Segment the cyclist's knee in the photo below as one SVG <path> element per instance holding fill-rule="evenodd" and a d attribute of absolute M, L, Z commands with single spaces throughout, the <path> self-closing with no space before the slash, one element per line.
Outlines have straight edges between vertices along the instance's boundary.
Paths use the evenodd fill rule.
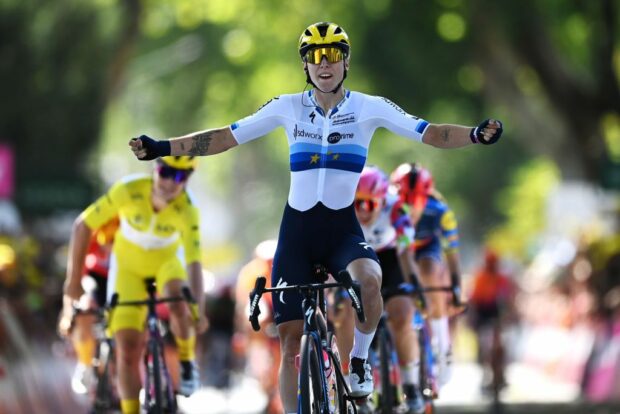
<path fill-rule="evenodd" d="M 398 330 L 404 329 L 410 326 L 413 313 L 413 306 L 408 297 L 394 297 L 385 305 L 389 316 L 389 322 L 393 329 Z"/>
<path fill-rule="evenodd" d="M 357 279 L 361 285 L 362 289 L 362 296 L 367 298 L 370 297 L 374 298 L 381 295 L 381 273 L 372 271 L 362 275 Z"/>
<path fill-rule="evenodd" d="M 363 258 L 352 261 L 347 267 L 347 269 L 350 273 L 352 277 L 365 287 L 368 285 L 375 285 L 379 288 L 381 286 L 382 276 L 381 268 L 376 261 L 366 258 Z"/>
<path fill-rule="evenodd" d="M 126 365 L 133 365 L 139 363 L 142 351 L 142 336 L 140 332 L 132 330 L 122 330 L 117 332 L 115 337 L 116 343 L 116 347 L 119 357 L 119 362 Z"/>

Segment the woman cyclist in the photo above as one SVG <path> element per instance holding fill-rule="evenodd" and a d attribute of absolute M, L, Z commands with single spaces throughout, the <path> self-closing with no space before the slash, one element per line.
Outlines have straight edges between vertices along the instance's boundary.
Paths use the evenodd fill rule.
<path fill-rule="evenodd" d="M 213 155 L 258 138 L 279 127 L 285 128 L 290 149 L 291 186 L 280 229 L 272 276 L 272 286 L 313 282 L 313 268 L 316 263 L 324 264 L 333 275 L 345 267 L 362 286 L 362 299 L 367 318 L 365 323 L 356 322 L 351 360 L 350 382 L 353 396 L 362 397 L 371 393 L 373 386 L 369 365 L 366 361 L 370 344 L 383 309 L 380 293 L 381 271 L 375 252 L 366 242 L 354 212 L 353 201 L 359 177 L 364 165 L 371 138 L 376 128 L 385 127 L 412 140 L 443 148 L 457 148 L 473 143 L 494 144 L 502 134 L 501 124 L 493 119 L 485 121 L 475 128 L 447 124 L 435 125 L 409 114 L 387 99 L 344 89 L 343 83 L 350 66 L 350 40 L 343 28 L 334 23 L 320 22 L 309 26 L 301 33 L 298 49 L 311 91 L 279 96 L 270 100 L 252 115 L 224 127 L 196 132 L 175 139 L 158 141 L 144 135 L 131 140 L 129 144 L 137 158 L 145 160 L 164 155 Z M 280 372 L 280 389 L 286 413 L 296 412 L 297 406 L 297 372 L 295 364 L 303 328 L 302 297 L 296 293 L 287 293 L 274 300 L 275 316 L 282 348 L 282 360 Z"/>
<path fill-rule="evenodd" d="M 415 242 L 416 260 L 420 270 L 421 284 L 426 287 L 452 285 L 452 304 L 457 308 L 461 307 L 460 296 L 461 289 L 460 272 L 460 260 L 458 250 L 458 233 L 457 222 L 454 215 L 443 198 L 434 188 L 432 176 L 429 171 L 416 163 L 404 163 L 395 169 L 390 176 L 391 182 L 397 190 L 401 201 L 408 205 L 411 219 L 415 224 L 416 232 Z M 428 312 L 432 335 L 432 342 L 437 358 L 439 385 L 446 385 L 451 375 L 451 347 L 449 321 L 449 307 L 444 292 L 432 292 L 427 295 L 429 306 Z M 450 273 L 447 273 L 443 261 L 444 256 Z"/>
<path fill-rule="evenodd" d="M 409 217 L 407 207 L 396 195 L 388 193 L 389 181 L 387 175 L 377 166 L 365 166 L 362 171 L 356 192 L 354 204 L 356 215 L 360 223 L 366 240 L 377 253 L 380 262 L 382 274 L 382 295 L 388 318 L 388 325 L 394 340 L 402 377 L 403 388 L 409 413 L 419 413 L 424 411 L 424 403 L 419 388 L 419 355 L 416 334 L 411 323 L 415 305 L 407 293 L 399 294 L 399 285 L 408 282 L 419 286 L 414 255 L 414 247 L 415 229 Z M 352 323 L 354 316 L 351 308 L 346 306 L 339 311 L 334 319 L 335 325 Z M 339 346 L 345 356 L 350 348 L 351 339 L 346 329 L 336 329 Z"/>
<path fill-rule="evenodd" d="M 115 292 L 119 294 L 119 301 L 144 300 L 147 295 L 143 280 L 155 276 L 158 293 L 167 296 L 180 296 L 183 288 L 189 282 L 190 288 L 199 305 L 200 320 L 194 327 L 186 305 L 181 302 L 169 303 L 171 327 L 174 333 L 181 364 L 180 393 L 189 395 L 199 387 L 198 371 L 195 362 L 195 335 L 206 328 L 204 308 L 200 254 L 199 212 L 186 190 L 186 183 L 196 165 L 195 157 L 181 156 L 158 158 L 153 175 L 138 175 L 126 177 L 114 184 L 108 192 L 86 208 L 74 222 L 70 243 L 67 271 L 64 292 L 69 299 L 77 300 L 83 292 L 80 282 L 87 244 L 92 232 L 117 215 L 120 220 L 120 227 L 115 236 L 108 279 L 108 296 Z M 122 413 L 132 414 L 140 412 L 138 397 L 141 386 L 140 371 L 140 360 L 144 344 L 143 334 L 146 311 L 144 307 L 117 307 L 112 314 L 110 325 L 116 343 L 118 382 Z"/>

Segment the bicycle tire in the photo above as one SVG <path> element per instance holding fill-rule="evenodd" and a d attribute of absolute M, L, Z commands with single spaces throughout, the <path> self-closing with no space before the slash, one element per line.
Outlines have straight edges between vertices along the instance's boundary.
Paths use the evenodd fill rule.
<path fill-rule="evenodd" d="M 419 383 L 421 388 L 422 395 L 425 405 L 425 414 L 432 414 L 435 412 L 434 407 L 434 395 L 433 382 L 431 377 L 432 375 L 432 368 L 431 364 L 432 360 L 432 352 L 428 336 L 428 332 L 423 328 L 418 331 L 418 335 L 420 358 Z"/>
<path fill-rule="evenodd" d="M 114 358 L 114 350 L 111 344 L 106 341 L 102 341 L 97 348 L 97 356 L 96 354 L 97 363 L 93 368 L 95 374 L 96 382 L 94 390 L 94 399 L 92 412 L 96 414 L 105 413 L 109 410 L 115 409 L 120 407 L 120 402 L 116 392 L 113 380 L 110 375 L 110 365 Z"/>
<path fill-rule="evenodd" d="M 162 393 L 160 357 L 159 345 L 156 340 L 148 340 L 147 348 L 147 352 L 145 356 L 145 361 L 147 364 L 147 389 L 145 389 L 145 405 L 149 414 L 163 414 L 163 397 Z"/>
<path fill-rule="evenodd" d="M 301 357 L 299 377 L 299 383 L 300 391 L 299 395 L 300 407 L 300 414 L 329 414 L 328 403 L 323 380 L 324 376 L 322 362 L 322 355 L 319 355 L 319 350 L 314 336 L 310 334 L 303 334 L 301 341 Z"/>
<path fill-rule="evenodd" d="M 330 358 L 334 371 L 335 384 L 333 384 L 336 388 L 336 404 L 334 412 L 346 414 L 348 411 L 348 403 L 346 390 L 346 386 L 336 373 L 336 366 L 342 367 L 338 348 L 337 347 L 336 338 L 334 333 L 330 331 L 327 336 L 327 343 L 332 351 Z M 328 389 L 332 384 L 327 383 Z"/>
<path fill-rule="evenodd" d="M 395 386 L 391 381 L 391 359 L 392 351 L 386 328 L 383 327 L 377 330 L 376 335 L 376 339 L 378 343 L 379 353 L 379 377 L 381 393 L 379 396 L 379 413 L 384 414 L 392 414 L 396 399 L 395 396 L 396 393 Z"/>

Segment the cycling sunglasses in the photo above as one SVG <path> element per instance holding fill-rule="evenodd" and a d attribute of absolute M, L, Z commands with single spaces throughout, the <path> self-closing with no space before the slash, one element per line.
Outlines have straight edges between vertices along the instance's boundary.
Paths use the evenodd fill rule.
<path fill-rule="evenodd" d="M 171 179 L 178 183 L 182 183 L 186 181 L 191 174 L 192 170 L 183 170 L 164 165 L 157 165 L 157 172 L 160 177 L 166 179 Z"/>
<path fill-rule="evenodd" d="M 320 48 L 315 48 L 308 51 L 303 59 L 308 63 L 313 64 L 320 64 L 324 55 L 329 63 L 336 63 L 342 61 L 346 57 L 344 52 L 340 48 L 336 47 L 324 47 Z"/>
<path fill-rule="evenodd" d="M 373 212 L 380 207 L 380 200 L 366 199 L 356 199 L 354 202 L 354 206 L 356 210 L 362 210 L 370 212 Z"/>

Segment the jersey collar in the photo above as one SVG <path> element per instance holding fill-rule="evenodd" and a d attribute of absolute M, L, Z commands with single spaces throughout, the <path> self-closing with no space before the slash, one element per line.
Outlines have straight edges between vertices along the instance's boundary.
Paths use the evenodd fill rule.
<path fill-rule="evenodd" d="M 329 116 L 330 118 L 340 110 L 349 99 L 351 90 L 344 89 L 344 96 L 338 104 L 330 111 Z M 315 110 L 322 116 L 325 117 L 325 114 L 322 108 L 318 104 L 316 100 L 314 92 L 312 88 L 311 90 L 307 91 L 308 97 L 313 105 L 315 106 Z"/>

